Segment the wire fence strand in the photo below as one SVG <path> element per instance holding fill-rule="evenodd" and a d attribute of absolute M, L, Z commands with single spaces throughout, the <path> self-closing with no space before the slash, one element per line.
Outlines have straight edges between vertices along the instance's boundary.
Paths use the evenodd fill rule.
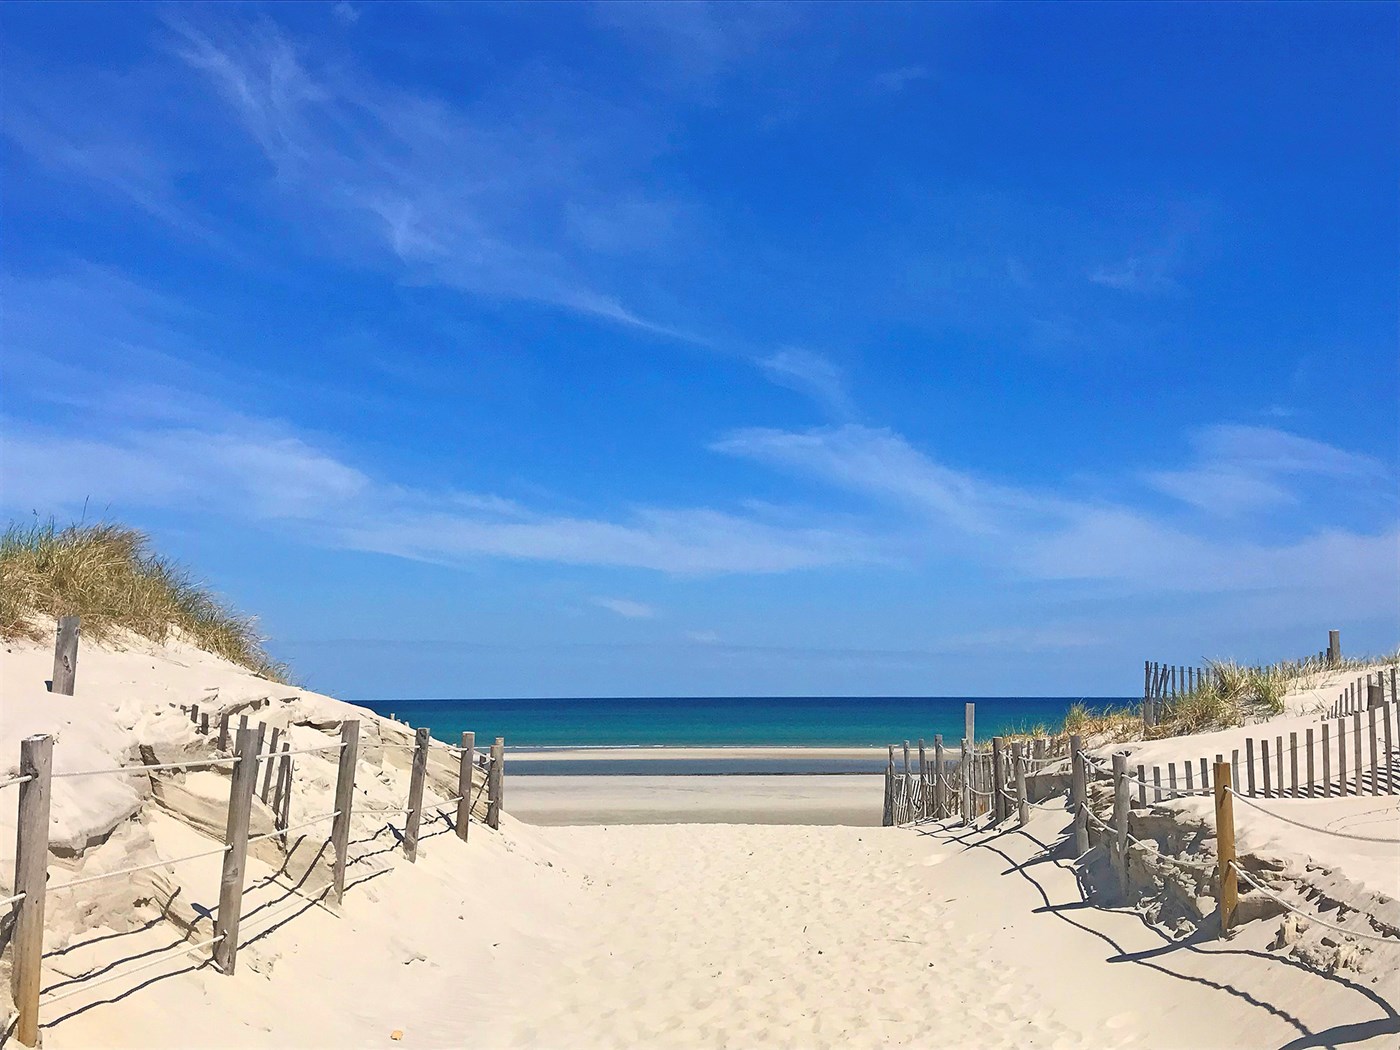
<path fill-rule="evenodd" d="M 147 864 L 72 880 L 68 882 L 47 887 L 48 892 L 54 892 L 142 871 L 176 864 L 228 852 L 233 847 L 225 845 L 216 849 L 178 858 L 166 859 Z"/>
<path fill-rule="evenodd" d="M 173 947 L 159 957 L 137 966 L 124 969 L 100 978 L 88 979 L 76 978 L 77 987 L 41 1000 L 40 1006 L 47 1006 L 73 996 L 89 991 L 93 988 L 143 971 L 171 961 L 173 956 L 209 948 L 225 939 L 225 935 L 221 934 L 213 939 L 193 945 L 181 944 Z M 200 968 L 213 960 L 206 958 L 196 963 Z"/>
<path fill-rule="evenodd" d="M 1395 947 L 1400 947 L 1400 936 L 1388 936 L 1353 930 L 1329 922 L 1296 907 L 1274 893 L 1246 872 L 1235 862 L 1231 860 L 1230 865 L 1237 875 L 1253 887 L 1291 912 L 1298 915 L 1305 920 L 1346 935 L 1386 944 Z M 1353 909 L 1373 921 L 1379 921 L 1368 913 Z"/>

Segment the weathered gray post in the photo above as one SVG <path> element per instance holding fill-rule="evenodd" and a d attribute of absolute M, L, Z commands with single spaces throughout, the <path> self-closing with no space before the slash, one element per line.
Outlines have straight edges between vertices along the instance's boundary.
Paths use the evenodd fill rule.
<path fill-rule="evenodd" d="M 1003 786 L 1006 780 L 1003 751 L 1003 738 L 995 735 L 992 739 L 992 756 L 993 778 L 992 791 L 992 807 L 994 822 L 999 823 L 1009 815 L 1003 790 Z"/>
<path fill-rule="evenodd" d="M 888 753 L 884 776 L 884 805 L 882 815 L 882 826 L 894 826 L 893 790 L 894 778 L 894 752 L 892 743 L 888 748 Z M 490 775 L 488 769 L 488 796 L 490 785 Z"/>
<path fill-rule="evenodd" d="M 920 785 L 919 819 L 928 819 L 931 804 L 926 751 L 924 739 L 920 737 L 917 742 L 918 760 L 918 777 Z"/>
<path fill-rule="evenodd" d="M 80 616 L 63 616 L 58 620 L 51 690 L 53 694 L 73 695 L 75 681 L 80 629 Z"/>
<path fill-rule="evenodd" d="M 335 897 L 338 904 L 343 899 L 348 848 L 348 838 L 352 812 L 354 779 L 356 769 L 360 723 L 356 720 L 345 720 L 341 726 L 341 740 L 335 796 L 335 815 L 332 831 L 332 840 L 335 853 L 333 876 Z"/>
<path fill-rule="evenodd" d="M 427 728 L 421 727 L 415 730 L 415 748 L 412 763 L 408 807 L 403 846 L 406 859 L 411 862 L 416 862 L 417 845 L 422 811 L 422 801 L 429 744 L 429 733 Z"/>
<path fill-rule="evenodd" d="M 944 774 L 943 742 L 941 734 L 936 734 L 934 738 L 934 776 L 933 783 L 934 805 L 934 814 L 936 819 L 942 819 L 946 814 L 946 804 Z"/>
<path fill-rule="evenodd" d="M 964 737 L 961 741 L 961 756 L 960 760 L 961 782 L 962 824 L 965 826 L 971 823 L 972 816 L 971 761 L 970 738 Z"/>
<path fill-rule="evenodd" d="M 468 841 L 468 832 L 473 793 L 472 772 L 474 766 L 475 734 L 469 731 L 461 734 L 461 761 L 459 770 L 458 791 L 460 798 L 457 805 L 456 826 L 457 836 L 464 842 Z"/>
<path fill-rule="evenodd" d="M 975 703 L 965 703 L 965 748 L 969 749 L 975 746 Z"/>
<path fill-rule="evenodd" d="M 1074 811 L 1074 819 L 1076 854 L 1082 857 L 1089 849 L 1087 807 L 1087 780 L 1082 757 L 1082 737 L 1075 733 L 1070 739 L 1072 769 L 1071 774 L 1071 799 Z"/>
<path fill-rule="evenodd" d="M 1340 662 L 1341 657 L 1340 638 L 1339 630 L 1329 630 L 1329 637 L 1327 654 L 1328 664 L 1331 667 L 1336 667 Z"/>
<path fill-rule="evenodd" d="M 1128 872 L 1128 817 L 1130 801 L 1130 786 L 1128 781 L 1126 755 L 1116 752 L 1112 757 L 1112 763 L 1114 798 L 1114 823 L 1116 835 L 1115 859 L 1117 864 L 1122 894 L 1125 903 L 1128 896 L 1129 883 Z"/>
<path fill-rule="evenodd" d="M 504 760 L 504 737 L 496 737 L 490 749 L 490 763 L 488 777 L 488 793 L 489 797 L 487 823 L 493 829 L 498 829 L 503 806 Z"/>
<path fill-rule="evenodd" d="M 199 732 L 202 735 L 208 735 L 210 731 L 210 714 L 206 711 L 200 713 Z"/>
<path fill-rule="evenodd" d="M 219 723 L 219 734 L 217 742 L 217 749 L 223 751 L 227 751 L 229 742 L 229 727 L 230 713 L 227 711 L 223 711 L 220 716 Z"/>
<path fill-rule="evenodd" d="M 34 735 L 21 740 L 19 776 L 31 778 L 19 785 L 14 893 L 24 895 L 17 903 L 11 943 L 12 996 L 18 1015 L 15 1035 L 20 1043 L 34 1048 L 39 1044 L 39 1010 L 48 853 L 53 737 L 46 735 Z"/>
<path fill-rule="evenodd" d="M 272 785 L 274 768 L 277 764 L 274 757 L 278 751 L 281 734 L 281 728 L 274 727 L 270 735 L 269 756 L 263 774 L 263 780 L 260 792 L 260 796 L 264 803 L 268 801 Z M 261 734 L 258 743 L 260 749 L 262 743 Z"/>
<path fill-rule="evenodd" d="M 1026 790 L 1025 761 L 1025 747 L 1020 741 L 1013 743 L 1013 762 L 1015 770 L 1015 778 L 1018 809 L 1018 825 L 1024 827 L 1029 821 L 1029 807 Z"/>
<path fill-rule="evenodd" d="M 288 754 L 291 745 L 285 740 L 282 744 L 282 752 L 278 760 L 278 769 L 274 789 L 274 798 L 273 805 L 275 826 L 284 833 L 279 840 L 285 848 L 287 844 L 286 830 L 290 825 L 289 816 L 293 769 L 292 757 Z"/>
<path fill-rule="evenodd" d="M 235 970 L 245 870 L 249 822 L 257 769 L 256 758 L 256 733 L 247 727 L 239 729 L 235 745 L 236 760 L 232 772 L 219 905 L 214 925 L 215 936 L 219 938 L 213 947 L 215 963 L 224 974 L 232 975 Z"/>

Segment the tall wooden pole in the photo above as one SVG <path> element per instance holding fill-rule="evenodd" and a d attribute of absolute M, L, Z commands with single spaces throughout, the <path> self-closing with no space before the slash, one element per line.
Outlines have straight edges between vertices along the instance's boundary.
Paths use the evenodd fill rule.
<path fill-rule="evenodd" d="M 499 828 L 500 816 L 503 808 L 504 760 L 504 737 L 496 737 L 490 749 L 490 763 L 488 777 L 488 793 L 489 797 L 487 823 L 493 830 Z"/>
<path fill-rule="evenodd" d="M 1082 755 L 1082 737 L 1076 733 L 1070 736 L 1071 761 L 1072 765 L 1071 778 L 1071 794 L 1074 813 L 1075 842 L 1076 854 L 1082 857 L 1089 849 L 1087 806 L 1087 780 Z"/>
<path fill-rule="evenodd" d="M 35 735 L 23 739 L 21 745 L 19 775 L 31 778 L 19 786 L 14 892 L 25 896 L 17 903 L 11 941 L 12 997 L 18 1013 L 15 1037 L 25 1046 L 37 1047 L 39 1042 L 39 1011 L 48 853 L 53 737 L 46 735 Z"/>
<path fill-rule="evenodd" d="M 1228 934 L 1238 902 L 1238 879 L 1233 865 L 1236 859 L 1232 797 L 1230 790 L 1232 784 L 1230 767 L 1225 763 L 1215 763 L 1215 803 L 1217 832 L 1218 876 L 1220 891 L 1220 933 L 1223 938 Z"/>
<path fill-rule="evenodd" d="M 961 779 L 962 825 L 968 825 L 972 821 L 971 759 L 970 740 L 965 736 L 961 741 L 961 754 L 960 763 Z"/>
<path fill-rule="evenodd" d="M 215 936 L 221 939 L 214 945 L 214 960 L 223 974 L 232 975 L 235 971 L 242 898 L 243 894 L 250 813 L 257 772 L 256 753 L 256 732 L 249 728 L 239 728 L 235 746 L 236 761 L 232 772 L 223 864 L 219 905 L 214 926 Z"/>
<path fill-rule="evenodd" d="M 348 848 L 348 838 L 352 813 L 354 780 L 358 753 L 358 744 L 360 724 L 359 720 L 345 720 L 341 726 L 341 736 L 342 746 L 339 757 L 335 796 L 335 813 L 332 830 L 332 841 L 335 852 L 333 876 L 335 898 L 338 904 L 343 899 Z"/>
<path fill-rule="evenodd" d="M 1008 816 L 1003 787 L 1006 779 L 1005 774 L 1003 750 L 1003 738 L 995 735 L 992 739 L 992 763 L 993 767 L 992 806 L 995 823 L 999 823 Z"/>
<path fill-rule="evenodd" d="M 1029 807 L 1026 790 L 1025 762 L 1025 751 L 1024 746 L 1020 741 L 1013 743 L 1013 761 L 1015 772 L 1015 780 L 1018 809 L 1018 823 L 1022 828 L 1029 822 Z"/>
<path fill-rule="evenodd" d="M 1129 882 L 1128 871 L 1128 832 L 1127 827 L 1130 802 L 1130 787 L 1127 774 L 1126 755 L 1116 752 L 1112 757 L 1113 784 L 1114 790 L 1114 824 L 1116 835 L 1116 847 L 1115 851 L 1122 896 L 1125 903 L 1128 897 Z"/>
<path fill-rule="evenodd" d="M 941 734 L 936 734 L 934 738 L 934 778 L 933 782 L 934 804 L 934 814 L 936 819 L 942 819 L 946 814 L 946 804 L 944 776 L 943 740 Z"/>
<path fill-rule="evenodd" d="M 425 726 L 415 730 L 415 749 L 412 762 L 408 807 L 403 846 L 406 859 L 411 862 L 416 862 L 417 849 L 422 810 L 422 803 L 429 743 L 429 731 Z"/>
<path fill-rule="evenodd" d="M 475 747 L 475 732 L 467 731 L 461 734 L 461 762 L 459 770 L 458 791 L 460 798 L 457 806 L 456 825 L 456 834 L 463 842 L 467 842 L 473 791 L 472 773 L 474 765 Z"/>

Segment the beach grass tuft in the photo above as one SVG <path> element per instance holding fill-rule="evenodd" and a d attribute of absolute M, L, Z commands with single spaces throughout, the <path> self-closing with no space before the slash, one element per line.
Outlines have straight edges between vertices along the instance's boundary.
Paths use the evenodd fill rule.
<path fill-rule="evenodd" d="M 100 639 L 124 630 L 159 643 L 177 637 L 280 683 L 288 681 L 288 667 L 269 658 L 253 617 L 241 615 L 176 563 L 153 552 L 147 535 L 131 527 L 113 523 L 79 523 L 60 528 L 51 521 L 29 525 L 9 523 L 0 539 L 0 638 L 43 638 L 47 631 L 35 622 L 37 617 L 81 616 L 84 635 Z"/>

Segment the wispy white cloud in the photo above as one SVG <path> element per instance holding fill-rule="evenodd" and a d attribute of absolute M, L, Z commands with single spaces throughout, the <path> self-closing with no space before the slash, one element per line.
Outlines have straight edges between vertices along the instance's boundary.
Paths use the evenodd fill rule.
<path fill-rule="evenodd" d="M 649 619 L 656 617 L 656 610 L 651 606 L 644 603 L 629 599 L 610 597 L 595 597 L 591 600 L 593 604 L 628 619 Z"/>
<path fill-rule="evenodd" d="M 851 425 L 800 432 L 744 429 L 714 444 L 715 450 L 756 459 L 903 508 L 915 517 L 889 524 L 890 535 L 902 537 L 906 556 L 969 558 L 1012 577 L 1105 582 L 1140 592 L 1296 589 L 1319 593 L 1380 596 L 1400 586 L 1400 567 L 1394 554 L 1400 541 L 1393 515 L 1373 534 L 1299 523 L 1300 535 L 1284 540 L 1238 534 L 1220 537 L 1114 501 L 1069 497 L 996 482 L 940 464 L 891 431 Z M 1220 426 L 1197 434 L 1199 447 L 1244 469 L 1255 469 L 1261 487 L 1296 472 L 1323 472 L 1352 477 L 1374 477 L 1384 469 L 1374 461 L 1304 438 L 1264 428 Z"/>
<path fill-rule="evenodd" d="M 451 287 L 476 296 L 543 303 L 668 338 L 688 340 L 688 334 L 619 301 L 595 263 L 600 239 L 610 237 L 613 251 L 625 248 L 628 236 L 644 233 L 649 248 L 666 241 L 668 227 L 658 217 L 676 212 L 666 197 L 646 195 L 642 173 L 663 139 L 628 113 L 574 88 L 540 68 L 528 70 L 466 108 L 380 82 L 367 72 L 334 69 L 271 22 L 212 16 L 199 22 L 173 18 L 174 52 L 212 89 L 272 166 L 277 191 L 305 215 L 320 242 L 354 261 L 402 268 L 413 280 Z M 630 202 L 630 219 L 616 210 L 619 198 Z M 627 231 L 628 221 L 646 229 Z"/>
<path fill-rule="evenodd" d="M 1386 470 L 1378 460 L 1270 427 L 1238 425 L 1216 425 L 1197 429 L 1190 435 L 1195 461 L 1183 469 L 1149 472 L 1144 477 L 1152 487 L 1210 513 L 1228 516 L 1299 503 L 1302 495 L 1291 483 L 1293 479 L 1311 477 L 1358 481 L 1384 479 Z"/>
<path fill-rule="evenodd" d="M 801 348 L 786 347 L 759 361 L 759 366 L 766 376 L 775 383 L 811 397 L 835 416 L 846 417 L 853 415 L 853 408 L 842 373 L 836 365 L 824 356 Z"/>
<path fill-rule="evenodd" d="M 643 507 L 616 519 L 564 515 L 533 509 L 493 494 L 415 489 L 379 479 L 275 424 L 228 417 L 210 420 L 207 428 L 131 426 L 107 438 L 76 438 L 6 420 L 4 505 L 20 512 L 58 513 L 90 503 L 122 513 L 154 508 L 179 514 L 194 511 L 271 526 L 296 526 L 300 537 L 324 545 L 452 564 L 488 557 L 644 569 L 677 574 L 766 573 L 879 560 L 880 554 L 865 536 L 851 530 L 811 525 L 803 526 L 710 508 Z"/>
<path fill-rule="evenodd" d="M 1098 266 L 1089 272 L 1088 278 L 1092 283 L 1120 291 L 1141 294 L 1161 293 L 1174 290 L 1178 287 L 1172 275 L 1171 261 L 1165 257 L 1135 255 L 1116 263 Z"/>

